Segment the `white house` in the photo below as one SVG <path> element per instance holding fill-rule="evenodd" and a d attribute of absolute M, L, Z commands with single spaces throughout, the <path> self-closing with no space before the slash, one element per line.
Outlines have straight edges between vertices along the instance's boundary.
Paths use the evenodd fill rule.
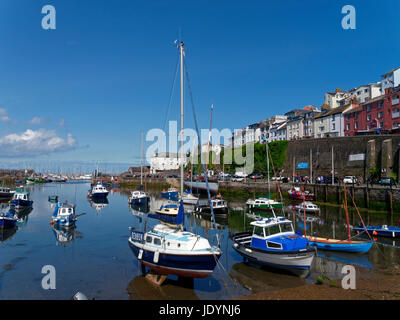
<path fill-rule="evenodd" d="M 181 164 L 186 165 L 187 161 L 186 156 L 182 158 L 176 153 L 156 153 L 150 160 L 150 171 L 151 173 L 155 173 L 158 171 L 175 170 L 180 168 Z"/>
<path fill-rule="evenodd" d="M 304 121 L 303 115 L 300 115 L 288 120 L 286 124 L 287 140 L 300 139 L 303 137 L 304 133 L 304 124 L 303 119 Z"/>
<path fill-rule="evenodd" d="M 398 68 L 390 71 L 381 76 L 382 80 L 382 94 L 385 93 L 385 89 L 392 87 L 396 87 L 400 85 L 400 68 Z"/>
<path fill-rule="evenodd" d="M 344 91 L 341 89 L 337 89 L 333 92 L 329 92 L 325 93 L 325 95 L 324 104 L 328 105 L 332 108 L 335 108 L 340 106 L 346 104 L 346 99 L 350 97 L 352 95 L 348 92 Z"/>
<path fill-rule="evenodd" d="M 287 123 L 285 120 L 285 122 L 273 125 L 270 130 L 270 134 L 268 140 L 268 142 L 277 141 L 287 140 L 286 134 L 287 136 L 286 129 Z"/>
<path fill-rule="evenodd" d="M 358 104 L 366 102 L 379 96 L 382 95 L 382 84 L 383 83 L 379 82 L 378 83 L 374 83 L 366 85 L 363 85 L 359 87 L 349 90 L 350 96 L 352 98 L 356 97 Z M 351 102 L 349 97 L 348 99 L 346 99 L 347 104 Z"/>

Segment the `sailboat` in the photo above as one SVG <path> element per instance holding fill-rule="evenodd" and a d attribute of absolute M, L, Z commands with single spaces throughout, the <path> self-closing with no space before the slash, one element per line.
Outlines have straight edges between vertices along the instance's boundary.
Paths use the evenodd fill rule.
<path fill-rule="evenodd" d="M 334 251 L 348 252 L 357 253 L 367 253 L 371 248 L 374 242 L 373 240 L 369 241 L 363 241 L 351 240 L 351 236 L 347 206 L 346 190 L 346 186 L 344 183 L 344 191 L 345 195 L 344 206 L 346 217 L 348 232 L 348 240 L 345 240 L 326 238 L 311 236 L 304 236 L 310 241 L 310 245 L 317 247 L 318 249 Z"/>
<path fill-rule="evenodd" d="M 189 191 L 184 191 L 184 193 L 182 195 L 182 199 L 184 204 L 194 205 L 198 203 L 199 199 L 199 198 L 193 195 L 192 189 L 191 187 Z M 191 170 L 191 183 L 193 180 L 193 169 L 194 151 L 194 145 L 193 143 L 192 149 L 192 153 Z"/>
<path fill-rule="evenodd" d="M 147 204 L 150 200 L 150 199 L 149 195 L 145 192 L 143 190 L 143 131 L 141 134 L 141 182 L 140 186 L 137 190 L 132 192 L 128 200 L 131 205 L 143 205 Z"/>
<path fill-rule="evenodd" d="M 270 194 L 271 196 L 270 187 L 269 166 L 269 151 L 268 142 L 266 142 L 267 167 L 268 179 L 267 177 L 268 185 L 268 196 L 264 196 L 258 197 L 255 199 L 248 199 L 246 203 L 250 210 L 251 209 L 266 210 L 270 211 L 276 209 L 283 209 L 283 203 L 271 199 Z"/>
<path fill-rule="evenodd" d="M 132 230 L 128 242 L 133 253 L 141 263 L 142 265 L 147 266 L 154 272 L 164 275 L 175 275 L 193 278 L 204 278 L 211 275 L 222 253 L 219 246 L 211 246 L 208 239 L 194 233 L 185 231 L 184 226 L 184 220 L 185 216 L 182 198 L 181 198 L 177 216 L 172 216 L 153 214 L 147 216 L 158 219 L 161 223 L 157 224 L 151 231 L 143 232 Z M 183 68 L 184 46 L 183 42 L 180 42 L 179 47 L 180 54 L 181 82 L 181 146 L 180 151 L 183 158 Z M 183 162 L 180 169 L 181 187 L 181 196 L 183 193 Z M 209 201 L 211 202 L 210 194 L 208 188 L 208 193 Z M 199 132 L 196 121 L 196 128 L 199 136 Z M 216 222 L 213 214 L 212 214 L 214 223 Z M 205 168 L 203 163 L 203 169 L 205 174 Z M 205 175 L 206 183 L 208 184 L 207 178 Z"/>

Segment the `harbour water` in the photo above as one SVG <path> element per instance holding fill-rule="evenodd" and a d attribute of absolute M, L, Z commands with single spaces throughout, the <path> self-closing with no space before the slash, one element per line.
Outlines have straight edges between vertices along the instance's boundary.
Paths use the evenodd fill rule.
<path fill-rule="evenodd" d="M 369 253 L 364 255 L 329 253 L 320 251 L 314 261 L 309 275 L 305 279 L 244 263 L 242 257 L 232 249 L 230 234 L 246 230 L 253 218 L 246 211 L 245 201 L 228 200 L 230 208 L 227 219 L 217 218 L 217 230 L 214 229 L 209 216 L 200 217 L 188 212 L 185 218 L 185 229 L 205 236 L 214 244 L 217 232 L 222 236 L 221 247 L 223 253 L 212 277 L 183 282 L 172 276 L 160 287 L 156 287 L 143 278 L 139 263 L 128 247 L 129 226 L 142 231 L 145 223 L 147 229 L 158 222 L 135 210 L 128 205 L 129 190 L 111 189 L 107 202 L 98 204 L 89 201 L 85 196 L 91 184 L 87 183 L 54 183 L 29 186 L 33 202 L 33 211 L 21 214 L 17 230 L 1 231 L 0 244 L 0 299 L 69 299 L 78 291 L 82 292 L 91 299 L 228 299 L 259 292 L 293 287 L 314 282 L 317 277 L 323 273 L 334 279 L 342 278 L 341 270 L 344 265 L 349 264 L 379 272 L 396 265 L 400 266 L 400 242 L 389 239 L 378 239 L 379 243 L 373 246 Z M 348 236 L 344 210 L 335 206 L 322 206 L 320 215 L 306 215 L 308 233 L 344 239 Z M 64 232 L 55 229 L 49 224 L 55 204 L 48 201 L 48 195 L 58 195 L 58 200 L 76 204 L 76 214 L 86 213 L 78 218 L 75 230 Z M 361 211 L 365 224 L 376 225 L 397 225 L 398 217 L 392 217 L 384 213 Z M 56 271 L 56 290 L 46 290 L 42 289 L 42 268 L 46 265 L 53 265 Z M 150 192 L 151 198 L 150 212 L 156 209 L 167 200 L 162 199 L 159 191 Z M 296 229 L 304 230 L 303 214 L 294 215 L 289 209 L 285 215 L 293 221 Z M 358 225 L 360 221 L 357 213 L 350 209 L 350 224 Z M 8 210 L 8 203 L 1 203 L 2 211 Z"/>

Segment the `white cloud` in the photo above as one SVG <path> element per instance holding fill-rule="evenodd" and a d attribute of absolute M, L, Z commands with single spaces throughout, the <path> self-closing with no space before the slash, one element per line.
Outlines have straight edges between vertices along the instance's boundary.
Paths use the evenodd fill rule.
<path fill-rule="evenodd" d="M 40 125 L 45 123 L 48 122 L 48 119 L 36 117 L 35 117 L 29 121 L 28 120 L 28 124 L 33 125 Z"/>
<path fill-rule="evenodd" d="M 0 108 L 0 121 L 3 122 L 10 122 L 11 120 L 8 115 L 8 113 L 6 109 L 2 108 Z"/>
<path fill-rule="evenodd" d="M 76 140 L 69 133 L 66 138 L 60 138 L 54 130 L 44 130 L 46 129 L 33 130 L 29 129 L 24 132 L 12 134 L 0 138 L 0 148 L 1 152 L 0 157 L 16 157 L 35 156 L 52 153 L 69 151 L 76 147 Z"/>

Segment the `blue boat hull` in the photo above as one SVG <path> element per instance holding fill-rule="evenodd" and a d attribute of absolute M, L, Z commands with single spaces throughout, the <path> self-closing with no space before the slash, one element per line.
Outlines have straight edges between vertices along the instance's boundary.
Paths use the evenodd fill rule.
<path fill-rule="evenodd" d="M 162 197 L 167 198 L 178 198 L 178 193 L 177 191 L 175 192 L 163 192 L 161 193 Z"/>
<path fill-rule="evenodd" d="M 139 205 L 148 203 L 150 200 L 150 198 L 148 197 L 142 197 L 144 198 L 139 198 L 131 199 L 131 200 L 130 204 L 135 205 Z"/>
<path fill-rule="evenodd" d="M 309 240 L 310 241 L 310 245 L 313 246 L 317 247 L 317 249 L 322 250 L 337 251 L 341 252 L 362 253 L 367 253 L 371 248 L 374 242 L 372 241 L 360 243 L 353 243 L 339 244 L 320 242 L 313 241 Z"/>
<path fill-rule="evenodd" d="M 400 238 L 400 228 L 392 227 L 388 227 L 388 229 L 384 229 L 380 226 L 366 226 L 366 228 L 368 232 L 371 236 L 379 236 L 395 238 Z M 363 233 L 361 232 L 365 232 L 365 229 L 361 227 L 355 227 L 354 226 L 353 231 Z"/>
<path fill-rule="evenodd" d="M 108 192 L 104 193 L 97 193 L 91 194 L 92 199 L 103 199 L 107 197 L 108 196 Z"/>
<path fill-rule="evenodd" d="M 0 218 L 0 228 L 5 229 L 14 228 L 16 226 L 16 222 L 17 220 L 13 218 L 1 217 Z"/>
<path fill-rule="evenodd" d="M 143 264 L 151 268 L 155 272 L 159 274 L 172 275 L 194 278 L 204 278 L 210 276 L 212 273 L 220 256 L 211 254 L 205 255 L 187 255 L 165 254 L 160 253 L 157 264 L 153 261 L 154 257 L 154 252 L 146 250 L 143 250 L 142 258 L 139 261 Z M 138 258 L 140 249 L 129 241 L 129 245 L 134 255 Z"/>
<path fill-rule="evenodd" d="M 20 208 L 24 208 L 31 207 L 33 203 L 33 201 L 31 200 L 24 200 L 18 199 L 16 200 L 11 200 L 10 205 L 10 207 Z"/>

